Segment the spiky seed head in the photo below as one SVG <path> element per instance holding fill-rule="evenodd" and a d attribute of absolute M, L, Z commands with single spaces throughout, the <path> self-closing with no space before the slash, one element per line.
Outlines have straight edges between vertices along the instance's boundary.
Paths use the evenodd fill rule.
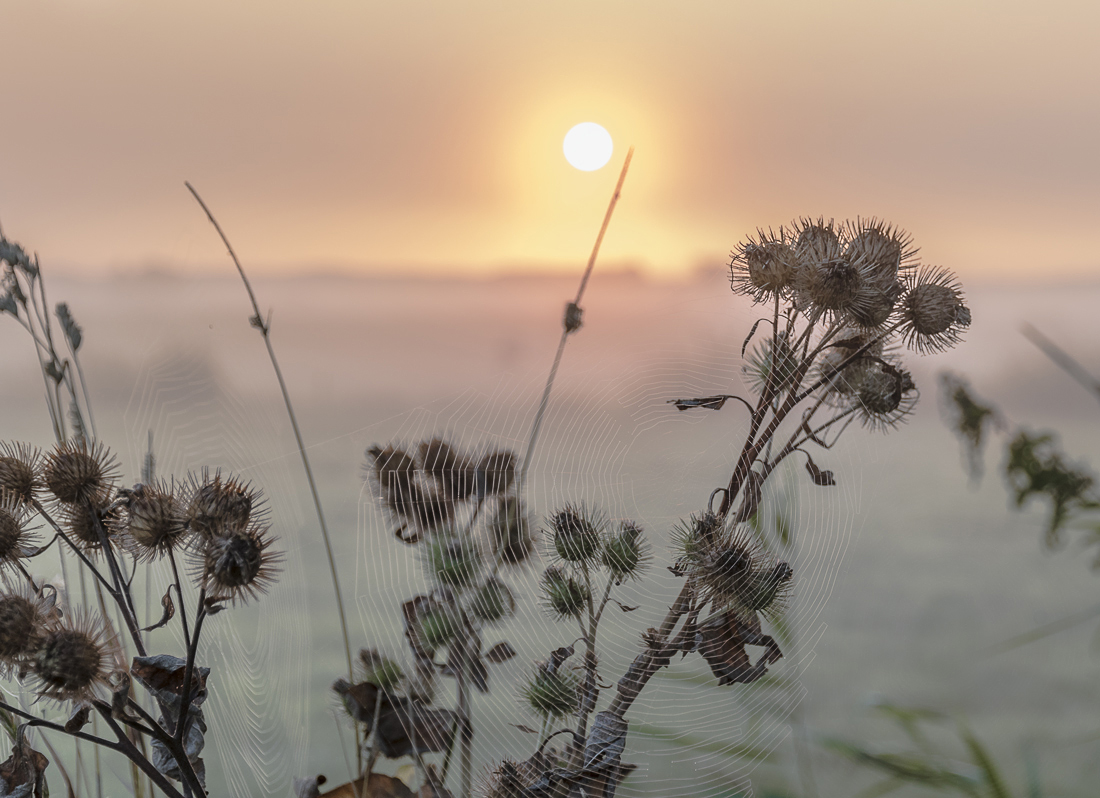
<path fill-rule="evenodd" d="M 955 345 L 960 339 L 960 331 L 970 325 L 971 317 L 969 308 L 964 304 L 961 287 L 952 273 L 944 269 L 926 269 L 919 274 L 901 301 L 902 332 L 910 346 L 924 353 L 942 351 Z"/>
<path fill-rule="evenodd" d="M 687 521 L 681 521 L 672 529 L 672 538 L 674 547 L 678 552 L 684 565 L 690 568 L 697 564 L 699 560 L 723 535 L 724 522 L 717 514 L 707 511 L 698 515 L 692 514 Z"/>
<path fill-rule="evenodd" d="M 190 475 L 190 495 L 185 516 L 188 528 L 206 538 L 218 536 L 232 531 L 245 529 L 251 521 L 263 519 L 260 510 L 262 500 L 260 491 L 232 476 L 223 478 L 219 470 L 212 475 L 205 468 L 200 475 Z"/>
<path fill-rule="evenodd" d="M 870 329 L 880 327 L 890 319 L 897 302 L 903 291 L 903 285 L 896 279 L 889 282 L 865 281 L 847 311 L 849 317 L 860 327 Z"/>
<path fill-rule="evenodd" d="M 21 443 L 0 442 L 0 491 L 7 491 L 15 495 L 25 504 L 30 504 L 42 486 L 39 476 L 41 454 L 37 449 Z"/>
<path fill-rule="evenodd" d="M 567 717 L 576 712 L 579 706 L 580 683 L 578 677 L 573 672 L 559 668 L 552 671 L 542 666 L 536 666 L 528 680 L 521 689 L 521 695 L 536 716 L 553 720 Z"/>
<path fill-rule="evenodd" d="M 78 612 L 75 616 L 70 615 L 54 627 L 44 632 L 30 662 L 32 672 L 36 680 L 36 690 L 40 695 L 60 701 L 91 699 L 96 687 L 106 685 L 108 673 L 109 659 L 104 625 L 98 617 Z"/>
<path fill-rule="evenodd" d="M 405 677 L 402 669 L 397 662 L 373 649 L 360 650 L 359 661 L 362 671 L 363 681 L 367 682 L 386 692 L 393 692 L 400 687 Z"/>
<path fill-rule="evenodd" d="M 74 544 L 88 554 L 102 549 L 102 540 L 100 536 L 100 526 L 109 539 L 118 522 L 119 516 L 118 511 L 101 505 L 82 504 L 74 505 L 65 504 L 62 508 L 60 519 L 63 527 Z"/>
<path fill-rule="evenodd" d="M 809 272 L 804 285 L 805 296 L 813 304 L 822 309 L 839 312 L 847 312 L 857 304 L 857 300 L 864 285 L 863 277 L 859 268 L 842 257 L 818 264 L 816 268 Z"/>
<path fill-rule="evenodd" d="M 477 544 L 473 541 L 447 535 L 438 535 L 431 538 L 427 543 L 425 550 L 425 562 L 429 577 L 439 584 L 456 589 L 464 589 L 470 587 L 476 583 L 482 567 L 482 553 Z"/>
<path fill-rule="evenodd" d="M 491 624 L 500 622 L 514 614 L 516 605 L 515 600 L 507 586 L 499 578 L 493 577 L 485 582 L 475 595 L 470 608 L 473 615 L 483 622 Z"/>
<path fill-rule="evenodd" d="M 751 237 L 731 253 L 730 272 L 731 289 L 736 293 L 751 296 L 758 302 L 785 291 L 791 286 L 798 269 L 798 259 L 788 240 L 786 231 L 781 227 L 778 233 L 758 231 L 756 238 Z"/>
<path fill-rule="evenodd" d="M 420 637 L 428 648 L 437 649 L 447 645 L 462 632 L 462 622 L 453 611 L 443 606 L 438 606 L 421 615 L 418 619 Z"/>
<path fill-rule="evenodd" d="M 793 576 L 793 569 L 785 562 L 777 562 L 773 566 L 757 568 L 753 573 L 750 588 L 746 595 L 745 609 L 751 612 L 757 612 L 772 620 L 780 616 L 786 607 L 786 602 L 789 595 Z"/>
<path fill-rule="evenodd" d="M 785 331 L 781 331 L 777 337 L 769 337 L 756 343 L 750 352 L 741 371 L 746 377 L 754 391 L 761 393 L 770 380 L 772 389 L 781 394 L 790 384 L 797 374 L 801 360 L 793 349 Z"/>
<path fill-rule="evenodd" d="M 270 550 L 274 540 L 269 536 L 267 527 L 253 525 L 246 528 L 230 528 L 227 532 L 204 540 L 197 553 L 198 560 L 196 572 L 210 596 L 245 603 L 265 592 L 274 581 L 282 559 L 282 553 Z"/>
<path fill-rule="evenodd" d="M 173 549 L 182 541 L 187 532 L 187 515 L 182 507 L 176 487 L 157 482 L 150 485 L 139 484 L 131 491 L 127 491 L 126 511 L 113 526 L 121 534 L 129 551 L 140 560 L 151 560 Z"/>
<path fill-rule="evenodd" d="M 856 328 L 849 328 L 838 334 L 835 342 L 826 348 L 815 363 L 820 378 L 828 381 L 827 391 L 847 397 L 858 393 L 860 387 L 869 370 L 873 370 L 885 351 L 884 343 L 881 338 Z"/>
<path fill-rule="evenodd" d="M 477 466 L 477 471 L 483 475 L 486 494 L 497 495 L 503 494 L 513 486 L 515 480 L 516 458 L 512 452 L 505 450 L 499 450 L 488 453 L 482 457 Z"/>
<path fill-rule="evenodd" d="M 827 222 L 819 218 L 816 222 L 805 219 L 801 220 L 797 226 L 798 232 L 795 251 L 800 262 L 805 266 L 819 265 L 840 260 L 843 254 L 843 249 L 832 219 Z"/>
<path fill-rule="evenodd" d="M 117 474 L 117 465 L 112 455 L 103 445 L 97 443 L 90 446 L 84 438 L 59 443 L 45 458 L 43 478 L 47 488 L 59 501 L 69 504 L 91 503 L 99 506 L 108 502 Z"/>
<path fill-rule="evenodd" d="M 607 539 L 601 552 L 601 560 L 604 566 L 615 579 L 620 582 L 627 578 L 637 578 L 646 563 L 647 549 L 640 526 L 631 521 L 621 523 L 618 533 Z"/>
<path fill-rule="evenodd" d="M 0 595 L 0 672 L 9 672 L 11 668 L 31 654 L 37 647 L 41 637 L 45 632 L 50 614 L 47 602 L 25 585 Z"/>
<path fill-rule="evenodd" d="M 894 427 L 911 412 L 916 400 L 916 387 L 909 373 L 886 362 L 876 362 L 873 369 L 869 369 L 862 381 L 855 397 L 859 411 L 865 426 L 885 431 Z"/>
<path fill-rule="evenodd" d="M 416 468 L 415 460 L 401 448 L 391 445 L 386 447 L 373 446 L 367 450 L 368 462 L 367 468 L 381 489 L 385 500 L 395 512 L 399 512 L 398 507 L 411 499 L 412 483 Z"/>
<path fill-rule="evenodd" d="M 529 558 L 535 547 L 535 538 L 531 531 L 532 526 L 525 505 L 519 497 L 507 496 L 500 501 L 490 523 L 491 538 L 502 562 L 509 565 L 521 565 Z"/>
<path fill-rule="evenodd" d="M 552 516 L 549 522 L 553 546 L 558 556 L 563 560 L 574 563 L 591 561 L 599 554 L 600 544 L 599 521 L 586 508 L 569 505 Z"/>
<path fill-rule="evenodd" d="M 912 268 L 912 260 L 916 254 L 909 234 L 875 219 L 867 220 L 860 219 L 853 223 L 849 222 L 846 227 L 847 246 L 845 252 L 848 259 L 862 268 L 870 280 L 882 283 L 889 283 L 897 280 L 900 275 Z"/>
<path fill-rule="evenodd" d="M 28 526 L 28 511 L 26 506 L 16 494 L 5 490 L 0 490 L 0 569 L 4 566 L 13 566 L 28 553 L 28 549 L 35 545 L 37 541 Z"/>
<path fill-rule="evenodd" d="M 545 570 L 541 585 L 544 596 L 544 606 L 558 620 L 581 617 L 584 612 L 591 597 L 585 584 L 569 575 L 556 566 L 550 566 Z"/>

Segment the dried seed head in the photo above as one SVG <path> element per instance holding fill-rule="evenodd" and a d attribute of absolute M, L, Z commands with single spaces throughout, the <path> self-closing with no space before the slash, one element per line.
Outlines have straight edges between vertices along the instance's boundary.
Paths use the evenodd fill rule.
<path fill-rule="evenodd" d="M 798 260 L 794 251 L 787 239 L 787 232 L 781 227 L 778 233 L 758 231 L 756 239 L 751 238 L 732 253 L 729 266 L 731 287 L 734 293 L 751 296 L 758 302 L 787 290 L 792 284 L 798 268 Z"/>
<path fill-rule="evenodd" d="M 886 431 L 898 425 L 911 411 L 916 402 L 916 388 L 909 373 L 883 361 L 877 361 L 867 370 L 860 383 L 858 391 L 854 398 L 864 425 L 871 428 Z"/>
<path fill-rule="evenodd" d="M 791 387 L 791 383 L 797 375 L 801 362 L 797 354 L 793 349 L 785 330 L 780 332 L 777 338 L 769 337 L 754 344 L 742 368 L 742 372 L 756 393 L 761 393 L 770 380 L 772 389 L 777 393 L 782 393 L 784 389 Z"/>
<path fill-rule="evenodd" d="M 72 542 L 86 553 L 92 553 L 102 548 L 102 540 L 100 536 L 100 526 L 109 537 L 117 525 L 119 516 L 116 510 L 110 510 L 103 506 L 84 503 L 76 505 L 62 505 L 61 522 Z"/>
<path fill-rule="evenodd" d="M 443 586 L 459 589 L 468 588 L 476 583 L 482 567 L 482 557 L 480 549 L 474 542 L 454 537 L 440 535 L 429 539 L 425 549 L 425 564 L 430 578 Z"/>
<path fill-rule="evenodd" d="M 826 222 L 820 217 L 816 222 L 806 219 L 801 220 L 796 226 L 798 233 L 795 248 L 796 255 L 803 266 L 816 266 L 840 260 L 843 254 L 843 249 L 832 220 Z"/>
<path fill-rule="evenodd" d="M 36 538 L 28 528 L 28 511 L 26 506 L 17 495 L 5 490 L 0 490 L 0 568 L 16 565 L 20 559 L 26 557 L 32 547 L 38 544 Z"/>
<path fill-rule="evenodd" d="M 567 618 L 578 618 L 582 616 L 590 599 L 589 591 L 583 583 L 567 574 L 556 566 L 550 566 L 545 570 L 541 585 L 544 596 L 544 605 L 548 612 L 555 616 L 558 621 Z"/>
<path fill-rule="evenodd" d="M 187 517 L 175 487 L 154 481 L 151 485 L 137 484 L 132 491 L 126 491 L 126 511 L 113 525 L 117 532 L 123 536 L 124 544 L 131 553 L 140 560 L 151 560 L 166 553 L 181 543 L 187 531 Z"/>
<path fill-rule="evenodd" d="M 679 552 L 679 565 L 688 569 L 693 569 L 717 541 L 721 539 L 724 533 L 724 522 L 717 514 L 707 511 L 699 515 L 691 515 L 688 520 L 679 522 L 672 530 L 673 547 Z"/>
<path fill-rule="evenodd" d="M 879 337 L 865 332 L 857 328 L 850 328 L 839 333 L 834 343 L 827 347 L 818 358 L 815 364 L 820 379 L 827 380 L 826 393 L 836 394 L 843 398 L 849 397 L 857 393 L 869 370 L 873 370 L 885 351 L 884 341 Z"/>
<path fill-rule="evenodd" d="M 261 523 L 264 517 L 261 491 L 231 476 L 223 479 L 219 470 L 211 476 L 206 468 L 199 475 L 190 475 L 190 498 L 186 503 L 185 521 L 191 530 L 206 538 L 213 537 L 245 529 L 252 520 Z"/>
<path fill-rule="evenodd" d="M 862 274 L 859 268 L 841 257 L 837 259 L 823 262 L 807 272 L 803 287 L 806 298 L 816 306 L 822 309 L 839 312 L 846 312 L 856 305 L 857 298 L 864 284 Z"/>
<path fill-rule="evenodd" d="M 882 326 L 890 317 L 903 290 L 902 284 L 897 279 L 884 283 L 866 280 L 847 310 L 850 319 L 863 328 L 872 329 Z"/>
<path fill-rule="evenodd" d="M 583 506 L 577 507 L 570 505 L 552 516 L 550 520 L 550 533 L 555 551 L 560 558 L 569 562 L 578 563 L 593 560 L 599 553 L 601 540 L 598 527 L 601 520 Z"/>
<path fill-rule="evenodd" d="M 282 553 L 270 550 L 273 540 L 268 534 L 267 528 L 253 525 L 244 529 L 234 528 L 223 534 L 206 539 L 198 553 L 199 558 L 197 571 L 206 590 L 213 597 L 246 603 L 250 599 L 256 598 L 273 584 L 282 559 Z"/>
<path fill-rule="evenodd" d="M 394 446 L 383 448 L 374 446 L 367 450 L 367 473 L 377 486 L 382 501 L 394 516 L 403 522 L 413 524 L 419 530 L 433 530 L 445 525 L 453 518 L 455 507 L 455 498 L 442 493 L 425 490 L 417 481 L 418 466 L 415 460 L 405 451 Z M 414 536 L 411 540 L 418 540 L 420 536 Z"/>
<path fill-rule="evenodd" d="M 0 491 L 7 491 L 15 495 L 24 503 L 30 504 L 42 486 L 38 474 L 41 456 L 39 451 L 25 444 L 2 442 L 0 446 Z"/>
<path fill-rule="evenodd" d="M 648 554 L 641 527 L 630 521 L 621 523 L 619 532 L 605 540 L 601 555 L 601 559 L 604 566 L 616 580 L 620 582 L 627 578 L 637 578 L 644 567 L 648 558 Z"/>
<path fill-rule="evenodd" d="M 510 565 L 519 565 L 527 561 L 534 549 L 535 539 L 531 531 L 530 519 L 522 500 L 513 496 L 507 496 L 500 501 L 490 523 L 490 530 L 494 546 L 503 563 Z"/>
<path fill-rule="evenodd" d="M 117 465 L 109 451 L 99 443 L 90 447 L 85 439 L 81 438 L 60 444 L 45 457 L 44 480 L 47 488 L 59 501 L 70 504 L 92 503 L 98 506 L 108 503 L 117 473 Z"/>
<path fill-rule="evenodd" d="M 0 594 L 0 673 L 7 673 L 36 649 L 51 617 L 50 604 L 24 584 L 11 592 Z"/>
<path fill-rule="evenodd" d="M 536 716 L 553 720 L 566 717 L 576 712 L 579 706 L 580 685 L 578 677 L 570 671 L 559 668 L 552 670 L 537 665 L 527 683 L 521 688 L 521 695 Z"/>
<path fill-rule="evenodd" d="M 443 494 L 451 499 L 460 501 L 467 498 L 473 493 L 475 486 L 475 470 L 472 464 L 449 444 L 440 438 L 434 438 L 419 444 L 418 453 L 423 471 L 436 482 Z"/>
<path fill-rule="evenodd" d="M 507 586 L 494 576 L 484 584 L 474 597 L 470 609 L 473 615 L 483 622 L 490 624 L 498 623 L 513 615 L 516 607 L 515 600 Z"/>
<path fill-rule="evenodd" d="M 107 683 L 109 658 L 104 626 L 101 620 L 89 614 L 79 613 L 74 617 L 69 616 L 55 627 L 44 632 L 31 660 L 31 669 L 36 679 L 36 690 L 40 695 L 60 701 L 84 700 L 92 697 L 94 689 Z"/>
<path fill-rule="evenodd" d="M 759 613 L 772 620 L 781 616 L 785 609 L 791 590 L 793 570 L 786 562 L 777 562 L 771 568 L 763 567 L 754 571 L 751 585 L 747 592 L 744 606 L 746 610 Z"/>
<path fill-rule="evenodd" d="M 906 232 L 874 219 L 848 223 L 845 230 L 848 241 L 845 253 L 848 259 L 860 267 L 870 280 L 884 284 L 893 282 L 913 267 L 913 259 L 916 254 L 911 238 Z"/>
<path fill-rule="evenodd" d="M 926 269 L 918 275 L 901 301 L 902 331 L 908 345 L 923 353 L 943 351 L 955 345 L 960 339 L 960 330 L 968 327 L 971 321 L 970 311 L 963 302 L 961 287 L 953 274 L 944 269 Z"/>

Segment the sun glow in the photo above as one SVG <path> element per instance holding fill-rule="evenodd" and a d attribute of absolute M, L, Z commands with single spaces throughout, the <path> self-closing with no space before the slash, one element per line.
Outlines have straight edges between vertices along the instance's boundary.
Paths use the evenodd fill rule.
<path fill-rule="evenodd" d="M 574 126 L 566 133 L 563 143 L 563 150 L 566 160 L 577 169 L 584 171 L 595 171 L 607 164 L 613 152 L 613 142 L 607 130 L 595 122 L 584 122 Z"/>

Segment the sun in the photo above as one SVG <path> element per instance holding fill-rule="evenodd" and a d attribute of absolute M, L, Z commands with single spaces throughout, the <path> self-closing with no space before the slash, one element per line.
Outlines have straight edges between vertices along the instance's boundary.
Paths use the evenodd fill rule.
<path fill-rule="evenodd" d="M 607 164 L 613 154 L 613 141 L 607 130 L 595 122 L 584 122 L 574 126 L 566 133 L 563 143 L 563 150 L 566 160 L 577 169 L 584 171 L 595 171 Z"/>

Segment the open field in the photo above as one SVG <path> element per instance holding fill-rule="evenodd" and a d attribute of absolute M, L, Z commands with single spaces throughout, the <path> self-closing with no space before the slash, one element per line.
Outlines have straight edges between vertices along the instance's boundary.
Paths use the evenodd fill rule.
<path fill-rule="evenodd" d="M 850 432 L 839 447 L 817 459 L 837 473 L 837 488 L 815 488 L 797 470 L 796 599 L 790 614 L 803 644 L 773 671 L 799 681 L 791 686 L 718 688 L 698 657 L 674 666 L 635 708 L 628 759 L 662 778 L 625 784 L 621 795 L 676 795 L 689 778 L 716 796 L 750 775 L 756 790 L 794 788 L 790 715 L 799 695 L 807 732 L 878 740 L 888 728 L 867 709 L 873 695 L 963 715 L 1022 785 L 1021 750 L 1033 746 L 1048 794 L 1086 796 L 1100 780 L 1097 621 L 1001 655 L 988 650 L 1008 638 L 1096 604 L 1098 582 L 1085 556 L 1041 550 L 1040 512 L 1010 513 L 993 446 L 982 486 L 968 487 L 956 443 L 938 417 L 936 371 L 958 370 L 1017 423 L 1058 429 L 1069 454 L 1100 464 L 1100 407 L 1017 333 L 1028 320 L 1100 373 L 1100 285 L 1059 287 L 967 287 L 975 322 L 963 346 L 942 356 L 909 359 L 923 397 L 911 424 L 889 435 Z M 285 794 L 290 777 L 321 772 L 341 782 L 346 771 L 327 687 L 344 667 L 330 585 L 298 456 L 259 337 L 248 326 L 244 291 L 234 280 L 155 275 L 91 282 L 48 276 L 52 301 L 68 300 L 86 335 L 82 354 L 102 439 L 117 450 L 128 478 L 137 473 L 150 428 L 163 474 L 209 464 L 235 469 L 265 488 L 289 559 L 281 583 L 254 607 L 218 616 L 206 661 L 214 667 L 212 703 L 229 690 L 244 698 L 249 711 L 233 718 L 217 713 L 210 754 L 214 783 L 226 778 L 232 795 Z M 402 653 L 399 604 L 423 586 L 418 564 L 391 536 L 361 480 L 363 450 L 372 443 L 447 432 L 473 448 L 491 441 L 521 449 L 575 279 L 539 278 L 432 281 L 316 277 L 257 282 L 260 307 L 274 307 L 273 336 L 318 477 L 357 637 Z M 595 276 L 585 299 L 586 325 L 568 347 L 531 479 L 532 505 L 541 514 L 566 501 L 585 501 L 643 522 L 656 552 L 649 579 L 627 590 L 665 597 L 621 618 L 621 634 L 608 641 L 603 678 L 617 678 L 644 629 L 657 621 L 676 590 L 663 546 L 673 522 L 702 507 L 713 488 L 726 481 L 744 417 L 732 403 L 718 413 L 678 414 L 666 399 L 741 390 L 738 350 L 755 316 L 717 270 L 683 283 L 656 283 L 629 275 Z M 533 568 L 515 579 L 523 610 L 502 632 L 521 654 L 494 672 L 495 692 L 476 703 L 478 759 L 529 752 L 532 742 L 508 724 L 531 724 L 509 686 L 529 663 L 572 637 L 538 616 Z M 0 437 L 45 444 L 52 440 L 30 343 L 14 324 L 0 325 Z M 823 795 L 851 796 L 871 779 L 817 748 L 813 767 Z M 731 742 L 775 751 L 769 762 L 756 765 L 731 754 Z"/>

